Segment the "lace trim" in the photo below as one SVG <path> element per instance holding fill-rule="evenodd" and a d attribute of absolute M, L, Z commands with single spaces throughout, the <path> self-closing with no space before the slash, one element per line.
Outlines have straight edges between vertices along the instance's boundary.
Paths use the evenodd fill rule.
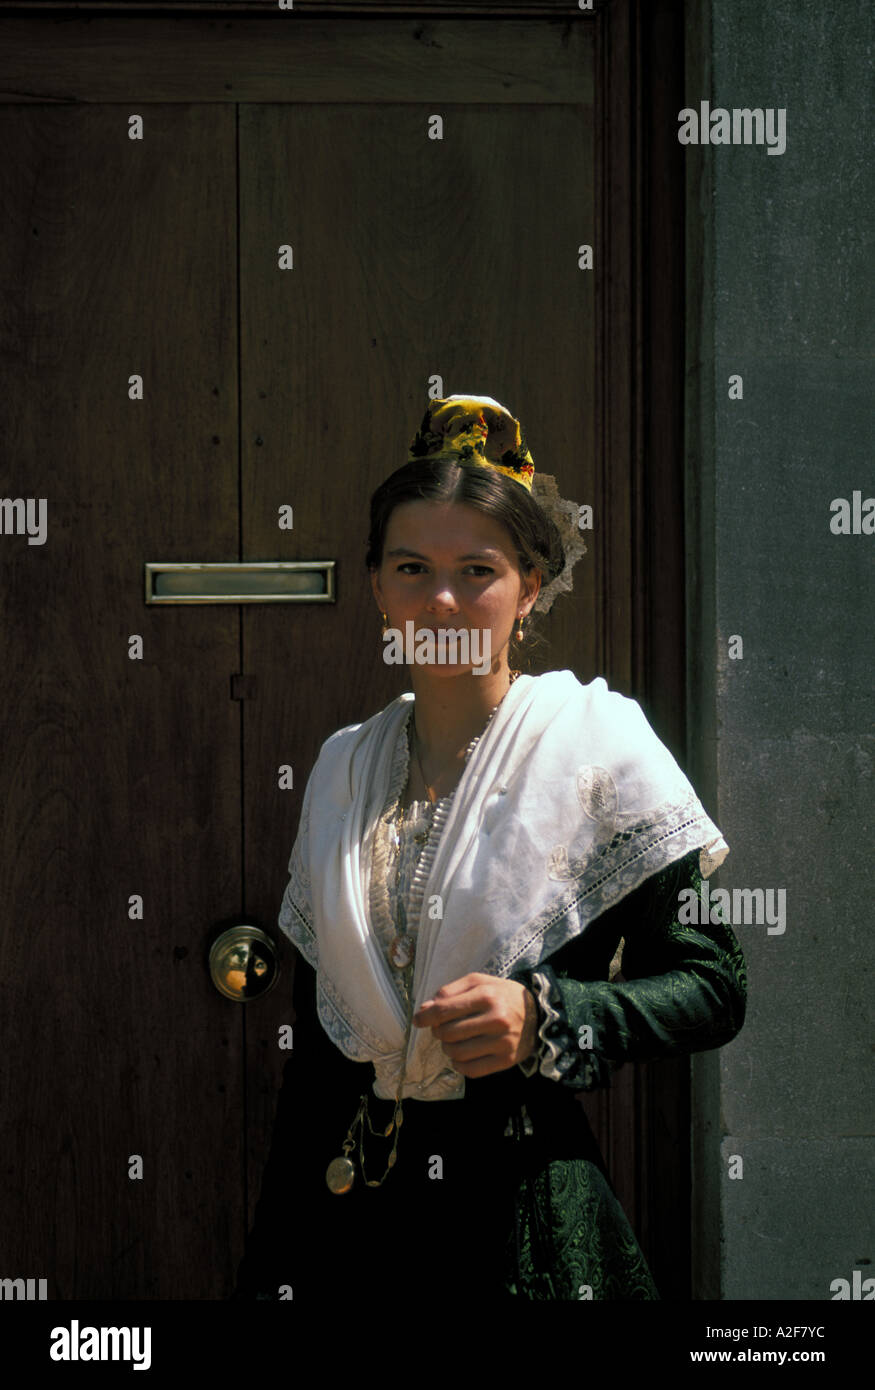
<path fill-rule="evenodd" d="M 380 816 L 373 842 L 369 888 L 369 911 L 375 932 L 382 939 L 393 930 L 394 922 L 388 886 L 389 863 L 391 850 L 391 825 L 393 809 L 399 798 L 405 782 L 409 752 L 406 738 L 400 736 L 393 749 L 390 773 L 390 782 L 387 801 Z M 401 727 L 406 730 L 410 715 Z"/>
<path fill-rule="evenodd" d="M 539 1055 L 539 1073 L 549 1080 L 589 1091 L 599 1084 L 610 1085 L 604 1064 L 588 1050 L 574 1050 L 575 1038 L 560 989 L 551 968 L 547 967 L 544 971 L 532 972 L 531 987 L 535 995 L 542 1018 L 539 1027 L 542 1044 Z"/>
<path fill-rule="evenodd" d="M 532 991 L 535 995 L 539 1010 L 540 1021 L 538 1031 L 542 1044 L 538 1056 L 540 1073 L 549 1079 L 561 1079 L 561 1071 L 558 1064 L 561 1054 L 561 1050 L 556 1038 L 559 1032 L 561 1020 L 559 1011 L 551 1003 L 549 982 L 542 972 L 532 974 Z"/>
<path fill-rule="evenodd" d="M 399 906 L 395 900 L 393 875 L 390 866 L 393 849 L 392 827 L 397 815 L 399 803 L 408 778 L 410 755 L 409 730 L 413 709 L 412 703 L 407 717 L 402 723 L 392 756 L 389 787 L 385 804 L 379 819 L 373 843 L 369 892 L 369 906 L 372 925 L 384 951 L 396 932 Z M 408 812 L 412 818 L 419 814 L 424 820 L 430 819 L 429 835 L 418 857 L 404 906 L 407 930 L 414 935 L 418 928 L 425 885 L 430 874 L 438 842 L 456 790 L 434 803 L 429 800 L 413 801 Z M 399 994 L 403 997 L 403 978 L 392 972 Z"/>
<path fill-rule="evenodd" d="M 295 887 L 291 879 L 286 888 L 278 917 L 278 924 L 312 967 L 318 970 L 318 949 L 316 939 L 309 921 L 303 910 L 306 899 L 297 900 L 294 895 Z"/>
<path fill-rule="evenodd" d="M 387 1052 L 390 1044 L 356 1015 L 323 972 L 318 970 L 318 949 L 316 939 L 302 911 L 302 906 L 293 898 L 291 886 L 287 886 L 278 918 L 279 925 L 317 974 L 317 1009 L 320 1020 L 327 1033 L 347 1057 L 359 1061 L 370 1060 L 373 1050 Z"/>
<path fill-rule="evenodd" d="M 534 968 L 582 932 L 589 923 L 647 879 L 694 849 L 709 855 L 718 846 L 713 835 L 714 827 L 691 788 L 681 800 L 669 799 L 660 805 L 646 824 L 629 822 L 609 838 L 604 833 L 582 858 L 569 859 L 566 845 L 556 846 L 548 861 L 548 876 L 557 882 L 569 881 L 568 889 L 531 922 L 520 927 L 482 968 L 485 973 L 507 976 L 527 967 Z M 614 819 L 623 822 L 622 814 Z"/>
<path fill-rule="evenodd" d="M 311 883 L 307 867 L 309 836 L 309 806 L 305 798 L 296 838 L 287 866 L 289 877 L 284 893 L 278 918 L 278 925 L 301 952 L 310 965 L 317 969 L 318 956 L 311 902 Z"/>
<path fill-rule="evenodd" d="M 317 979 L 317 1008 L 319 1018 L 327 1034 L 346 1056 L 357 1061 L 371 1061 L 374 1050 L 381 1053 L 384 1064 L 394 1063 L 400 1059 L 400 1051 L 390 1051 L 390 1044 L 360 1018 L 336 989 L 324 972 L 319 972 Z"/>

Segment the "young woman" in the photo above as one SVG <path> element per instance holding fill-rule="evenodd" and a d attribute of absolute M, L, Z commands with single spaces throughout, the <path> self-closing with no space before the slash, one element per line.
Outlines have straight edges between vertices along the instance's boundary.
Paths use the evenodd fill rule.
<path fill-rule="evenodd" d="M 509 656 L 544 588 L 570 588 L 555 502 L 533 496 L 533 464 L 517 421 L 492 398 L 455 396 L 430 404 L 408 459 L 373 495 L 367 563 L 387 645 L 405 639 L 411 689 L 364 723 L 339 730 L 325 742 L 308 783 L 279 922 L 297 947 L 294 1054 L 287 1064 L 272 1148 L 235 1296 L 371 1302 L 391 1315 L 414 1299 L 466 1307 L 469 1299 L 653 1299 L 659 1296 L 595 1143 L 577 1093 L 609 1084 L 611 1068 L 626 1061 L 716 1048 L 734 1037 L 743 1022 L 746 993 L 743 956 L 729 926 L 681 925 L 680 894 L 713 871 L 729 850 L 668 750 L 656 738 L 637 703 L 609 690 L 602 677 L 582 686 L 568 670 L 532 677 L 509 669 Z M 623 983 L 610 979 L 611 961 L 622 944 Z"/>

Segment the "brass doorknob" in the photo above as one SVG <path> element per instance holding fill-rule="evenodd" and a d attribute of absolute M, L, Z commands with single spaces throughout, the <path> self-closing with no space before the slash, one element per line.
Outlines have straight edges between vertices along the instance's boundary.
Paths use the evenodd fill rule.
<path fill-rule="evenodd" d="M 237 1002 L 248 1002 L 265 994 L 273 987 L 280 972 L 280 959 L 275 943 L 263 930 L 251 924 L 232 926 L 224 931 L 214 941 L 209 953 L 209 969 L 214 985 L 221 994 Z"/>

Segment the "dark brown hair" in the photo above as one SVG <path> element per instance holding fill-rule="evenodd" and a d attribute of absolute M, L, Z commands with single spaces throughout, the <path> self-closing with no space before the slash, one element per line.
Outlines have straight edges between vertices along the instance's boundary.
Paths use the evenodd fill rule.
<path fill-rule="evenodd" d="M 408 462 L 390 475 L 375 491 L 370 501 L 370 527 L 365 564 L 368 569 L 378 569 L 382 562 L 386 531 L 391 514 L 399 504 L 418 500 L 467 504 L 500 522 L 510 534 L 522 572 L 527 576 L 535 566 L 542 571 L 542 584 L 547 584 L 561 572 L 565 563 L 564 549 L 556 526 L 526 489 L 513 479 L 493 468 L 439 457 L 428 457 Z M 524 642 L 518 643 L 512 638 L 508 656 L 529 655 L 534 641 L 540 641 L 531 630 L 531 612 L 524 623 Z"/>

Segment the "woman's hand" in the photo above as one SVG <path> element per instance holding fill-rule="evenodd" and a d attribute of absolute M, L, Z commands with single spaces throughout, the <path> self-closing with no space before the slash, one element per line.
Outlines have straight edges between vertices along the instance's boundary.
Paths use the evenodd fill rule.
<path fill-rule="evenodd" d="M 471 973 L 439 989 L 431 1000 L 425 1001 L 412 1018 L 416 1027 L 430 1027 L 456 1071 L 466 1077 L 477 1078 L 507 1069 L 528 1058 L 534 1050 L 537 1040 L 538 1013 L 535 998 L 527 988 L 515 981 L 478 973 Z"/>

